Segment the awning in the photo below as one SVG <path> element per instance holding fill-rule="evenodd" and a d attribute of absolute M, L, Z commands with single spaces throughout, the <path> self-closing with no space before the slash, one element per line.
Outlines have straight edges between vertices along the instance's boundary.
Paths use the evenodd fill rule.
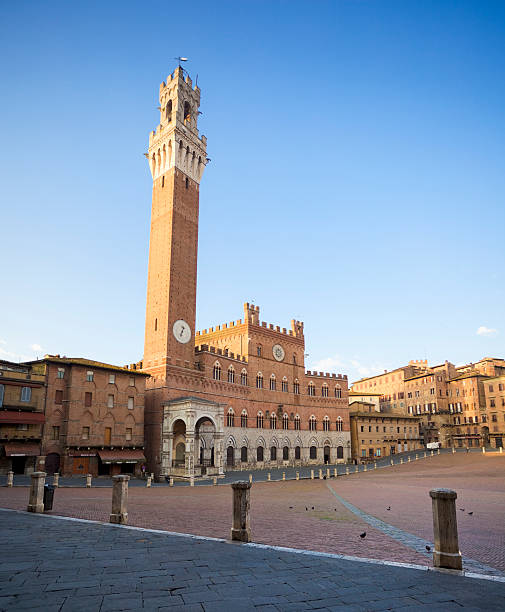
<path fill-rule="evenodd" d="M 146 459 L 142 450 L 125 449 L 121 450 L 103 450 L 97 451 L 102 463 L 132 463 L 145 462 Z"/>
<path fill-rule="evenodd" d="M 41 424 L 45 422 L 45 417 L 43 413 L 33 412 L 25 412 L 13 410 L 2 410 L 0 413 L 0 424 L 6 423 L 19 424 Z"/>
<path fill-rule="evenodd" d="M 3 444 L 5 451 L 6 456 L 10 457 L 21 456 L 40 456 L 40 444 L 28 443 L 24 444 L 19 442 L 13 443 L 8 442 Z"/>

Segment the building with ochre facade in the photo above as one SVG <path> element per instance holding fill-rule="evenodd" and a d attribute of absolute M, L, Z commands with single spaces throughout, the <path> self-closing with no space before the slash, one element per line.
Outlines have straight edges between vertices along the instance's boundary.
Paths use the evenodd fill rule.
<path fill-rule="evenodd" d="M 303 322 L 292 320 L 289 328 L 281 328 L 260 320 L 260 308 L 252 304 L 244 304 L 244 318 L 195 332 L 199 206 L 199 186 L 207 161 L 206 138 L 198 133 L 200 90 L 180 66 L 160 87 L 160 124 L 150 135 L 148 157 L 153 182 L 143 371 L 148 373 L 145 403 L 145 434 L 148 465 L 158 478 L 166 476 L 189 478 L 207 474 L 223 474 L 225 469 L 344 461 L 351 456 L 347 376 L 306 371 L 304 364 L 305 341 Z"/>

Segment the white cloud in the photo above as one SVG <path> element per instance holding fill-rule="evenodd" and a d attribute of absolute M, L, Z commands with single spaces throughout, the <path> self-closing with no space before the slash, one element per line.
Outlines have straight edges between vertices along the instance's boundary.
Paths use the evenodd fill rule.
<path fill-rule="evenodd" d="M 1 339 L 0 340 L 0 344 L 6 345 L 7 343 L 5 340 Z"/>
<path fill-rule="evenodd" d="M 498 330 L 493 328 L 489 328 L 485 326 L 480 326 L 477 330 L 476 334 L 482 336 L 490 336 L 498 333 Z"/>
<path fill-rule="evenodd" d="M 338 355 L 332 357 L 328 357 L 324 359 L 320 360 L 312 365 L 310 369 L 315 371 L 330 372 L 334 372 L 335 369 L 344 367 L 345 365 L 341 360 Z"/>
<path fill-rule="evenodd" d="M 29 347 L 35 352 L 43 352 L 43 351 L 42 347 L 38 344 L 33 344 Z"/>

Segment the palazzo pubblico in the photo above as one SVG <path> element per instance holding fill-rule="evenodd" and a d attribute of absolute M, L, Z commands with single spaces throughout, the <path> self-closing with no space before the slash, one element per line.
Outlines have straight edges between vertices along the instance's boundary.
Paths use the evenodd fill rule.
<path fill-rule="evenodd" d="M 199 134 L 197 126 L 201 92 L 180 66 L 159 87 L 160 123 L 149 137 L 148 159 L 153 181 L 144 356 L 141 368 L 148 373 L 145 409 L 145 434 L 148 465 L 158 478 L 169 476 L 184 478 L 223 474 L 225 470 L 254 467 L 345 462 L 351 455 L 347 376 L 306 371 L 304 364 L 305 343 L 303 322 L 292 320 L 288 329 L 261 322 L 259 306 L 245 303 L 243 318 L 200 331 L 195 331 L 199 205 L 199 186 L 207 161 L 205 136 Z"/>

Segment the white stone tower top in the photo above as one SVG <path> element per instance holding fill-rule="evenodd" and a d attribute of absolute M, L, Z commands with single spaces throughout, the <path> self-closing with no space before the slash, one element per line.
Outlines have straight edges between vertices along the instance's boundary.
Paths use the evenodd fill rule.
<path fill-rule="evenodd" d="M 200 90 L 197 86 L 193 87 L 191 79 L 180 66 L 160 86 L 159 100 L 160 104 L 160 123 L 156 129 L 149 134 L 149 149 L 147 155 L 153 179 L 153 181 L 172 168 L 177 168 L 199 184 L 207 161 L 206 152 L 207 141 L 205 136 L 199 136 L 197 125 L 200 101 Z"/>

